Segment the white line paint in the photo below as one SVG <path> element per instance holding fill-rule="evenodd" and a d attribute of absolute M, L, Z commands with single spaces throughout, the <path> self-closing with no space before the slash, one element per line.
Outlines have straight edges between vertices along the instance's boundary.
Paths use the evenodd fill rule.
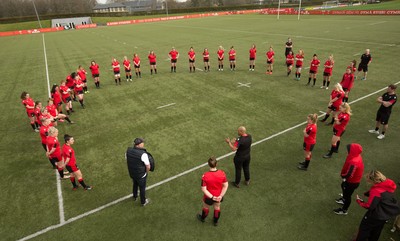
<path fill-rule="evenodd" d="M 57 192 L 59 208 L 60 224 L 66 223 L 65 222 L 65 217 L 64 210 L 63 199 L 62 192 L 61 181 L 58 172 L 57 168 L 55 171 L 55 172 L 57 187 Z"/>
<path fill-rule="evenodd" d="M 374 25 L 386 23 L 388 21 L 381 21 L 379 22 L 378 22 L 367 24 L 371 26 Z"/>
<path fill-rule="evenodd" d="M 309 69 L 311 67 L 306 67 L 303 69 Z"/>
<path fill-rule="evenodd" d="M 204 72 L 204 70 L 200 68 L 196 68 L 196 70 Z"/>
<path fill-rule="evenodd" d="M 327 113 L 323 111 L 319 111 L 320 113 L 325 114 Z"/>
<path fill-rule="evenodd" d="M 65 216 L 64 211 L 63 200 L 61 184 L 57 170 L 56 171 L 55 173 L 56 179 L 57 192 L 58 200 L 59 212 L 60 224 L 63 224 L 65 221 Z M 46 81 L 47 81 L 48 93 L 49 97 L 51 97 L 50 85 L 50 81 L 48 68 L 47 53 L 46 49 L 45 38 L 44 34 L 42 34 L 42 40 L 44 56 L 45 63 Z"/>
<path fill-rule="evenodd" d="M 171 103 L 169 104 L 157 107 L 156 109 L 159 109 L 171 106 L 177 104 L 175 103 Z"/>
<path fill-rule="evenodd" d="M 62 224 L 53 225 L 21 239 L 19 240 L 28 240 L 34 238 L 43 234 L 49 231 L 54 230 L 61 227 L 78 220 L 95 213 L 100 211 L 108 207 L 112 206 L 130 198 L 133 195 L 131 194 L 123 197 L 92 210 L 71 218 L 67 220 Z M 187 174 L 201 168 L 206 166 L 209 163 L 204 163 L 200 165 L 176 175 L 159 182 L 147 187 L 147 190 L 149 190 L 171 181 L 177 178 Z M 282 131 L 263 139 L 256 142 L 251 145 L 254 146 L 262 143 L 273 138 L 304 125 L 308 122 L 305 121 L 294 126 Z M 387 89 L 387 87 L 381 89 L 367 95 L 359 98 L 349 103 L 349 104 L 353 104 Z M 236 152 L 230 152 L 226 154 L 217 158 L 217 161 L 233 155 Z M 394 84 L 396 85 L 400 84 L 400 81 Z M 322 113 L 319 117 L 323 117 Z"/>
<path fill-rule="evenodd" d="M 246 87 L 250 88 L 250 84 L 252 83 L 244 83 L 246 84 L 239 82 L 238 81 L 238 86 L 236 87 Z"/>
<path fill-rule="evenodd" d="M 357 53 L 352 56 L 357 56 L 361 54 L 362 53 Z"/>

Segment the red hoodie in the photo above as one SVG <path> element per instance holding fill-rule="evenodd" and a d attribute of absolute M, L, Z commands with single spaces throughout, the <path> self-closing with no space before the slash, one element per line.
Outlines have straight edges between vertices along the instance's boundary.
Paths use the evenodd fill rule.
<path fill-rule="evenodd" d="M 346 182 L 351 183 L 360 183 L 361 180 L 363 175 L 364 167 L 363 161 L 361 155 L 362 151 L 362 147 L 360 144 L 354 143 L 348 145 L 348 154 L 345 162 L 342 168 L 341 173 L 341 177 L 346 179 Z"/>

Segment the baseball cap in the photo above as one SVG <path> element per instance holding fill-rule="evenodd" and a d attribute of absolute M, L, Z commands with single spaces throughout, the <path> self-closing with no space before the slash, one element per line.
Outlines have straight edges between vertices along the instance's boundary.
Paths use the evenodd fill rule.
<path fill-rule="evenodd" d="M 144 139 L 142 138 L 135 138 L 134 141 L 134 145 L 138 145 L 144 142 Z"/>

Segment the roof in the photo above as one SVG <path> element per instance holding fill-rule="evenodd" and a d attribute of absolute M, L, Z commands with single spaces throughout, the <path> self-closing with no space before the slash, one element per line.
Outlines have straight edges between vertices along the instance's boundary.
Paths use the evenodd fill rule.
<path fill-rule="evenodd" d="M 94 5 L 96 6 L 92 9 L 94 10 L 101 9 L 116 8 L 120 7 L 124 8 L 127 7 L 123 4 L 121 3 L 111 3 L 109 4 L 100 4 Z"/>

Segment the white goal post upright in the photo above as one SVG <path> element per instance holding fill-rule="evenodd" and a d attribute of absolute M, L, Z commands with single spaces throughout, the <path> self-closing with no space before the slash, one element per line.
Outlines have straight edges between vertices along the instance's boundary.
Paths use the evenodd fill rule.
<path fill-rule="evenodd" d="M 282 1 L 278 0 L 278 7 L 277 18 L 279 21 L 280 11 L 280 2 Z"/>
<path fill-rule="evenodd" d="M 281 5 L 281 0 L 279 0 L 278 0 L 278 4 L 277 17 L 278 21 L 280 18 L 280 13 Z M 302 1 L 301 3 L 301 0 L 299 0 L 298 15 L 298 20 L 300 19 L 301 5 Z M 283 2 L 285 0 L 282 0 Z"/>
<path fill-rule="evenodd" d="M 299 4 L 298 15 L 298 20 L 300 20 L 301 4 L 301 0 L 299 0 Z"/>

